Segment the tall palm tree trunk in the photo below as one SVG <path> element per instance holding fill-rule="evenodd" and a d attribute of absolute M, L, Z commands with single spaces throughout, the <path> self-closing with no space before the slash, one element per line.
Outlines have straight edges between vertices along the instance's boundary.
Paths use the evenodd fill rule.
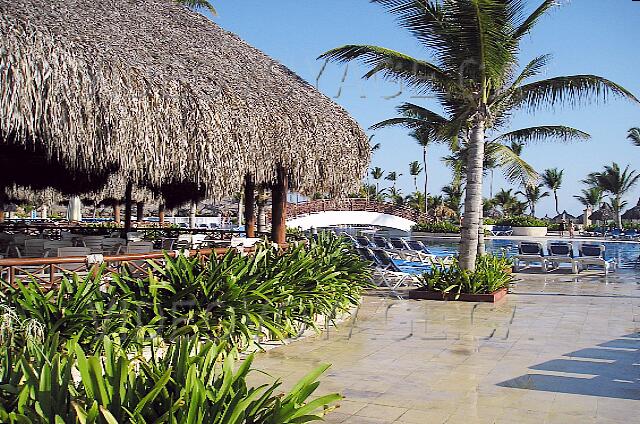
<path fill-rule="evenodd" d="M 482 185 L 483 171 L 484 147 L 484 123 L 481 119 L 477 119 L 471 130 L 469 142 L 469 153 L 467 163 L 467 179 L 465 201 L 463 224 L 461 234 L 460 256 L 459 261 L 462 268 L 468 270 L 475 270 L 475 264 L 478 250 L 479 236 L 479 229 L 482 213 Z"/>
<path fill-rule="evenodd" d="M 555 207 L 557 215 L 559 215 L 559 203 L 558 199 L 557 190 L 553 190 L 555 202 Z"/>
<path fill-rule="evenodd" d="M 425 198 L 424 199 L 425 214 L 429 213 L 428 212 L 428 181 L 427 160 L 427 148 L 425 145 L 423 148 L 423 165 L 425 174 L 424 191 Z"/>
<path fill-rule="evenodd" d="M 622 225 L 621 210 L 620 206 L 621 204 L 621 198 L 620 196 L 616 196 L 615 205 L 615 210 L 616 218 L 617 228 L 622 229 Z"/>

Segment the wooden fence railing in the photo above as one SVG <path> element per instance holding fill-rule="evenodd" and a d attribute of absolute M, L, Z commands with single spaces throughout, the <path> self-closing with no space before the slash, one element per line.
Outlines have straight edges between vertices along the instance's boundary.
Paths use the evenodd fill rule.
<path fill-rule="evenodd" d="M 150 271 L 156 271 L 152 264 L 163 266 L 167 256 L 174 258 L 179 255 L 191 257 L 197 256 L 203 260 L 208 259 L 212 254 L 223 255 L 228 252 L 229 248 L 208 249 L 173 251 L 164 251 L 141 254 L 133 254 L 106 256 L 96 254 L 84 256 L 41 258 L 0 259 L 0 278 L 12 285 L 18 280 L 34 280 L 48 287 L 54 286 L 61 281 L 63 277 L 75 274 L 83 276 L 88 274 L 97 272 L 101 266 L 105 267 L 103 277 L 107 280 L 113 273 L 122 273 L 125 269 L 132 274 L 145 275 Z M 253 248 L 240 248 L 244 254 L 253 252 Z"/>
<path fill-rule="evenodd" d="M 303 203 L 287 205 L 287 215 L 292 218 L 297 216 L 329 211 L 365 211 L 382 213 L 396 216 L 417 222 L 424 222 L 429 220 L 429 217 L 425 214 L 408 207 L 400 206 L 391 203 L 372 201 L 366 199 L 352 198 L 344 199 L 316 200 Z"/>

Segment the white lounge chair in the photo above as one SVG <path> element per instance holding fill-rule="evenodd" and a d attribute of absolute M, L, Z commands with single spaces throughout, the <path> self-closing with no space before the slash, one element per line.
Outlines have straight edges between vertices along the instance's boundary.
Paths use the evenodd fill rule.
<path fill-rule="evenodd" d="M 549 254 L 546 258 L 547 262 L 551 264 L 553 269 L 559 269 L 561 263 L 567 263 L 571 265 L 572 273 L 577 274 L 580 269 L 580 262 L 574 257 L 572 244 L 567 242 L 550 242 L 548 245 L 548 250 Z"/>
<path fill-rule="evenodd" d="M 103 248 L 102 245 L 104 239 L 105 241 L 105 236 L 86 236 L 82 238 L 82 244 L 86 247 L 90 249 L 92 253 L 102 253 Z"/>
<path fill-rule="evenodd" d="M 542 244 L 537 242 L 526 242 L 524 241 L 519 243 L 519 254 L 515 256 L 514 263 L 514 271 L 517 272 L 524 268 L 529 267 L 533 264 L 539 264 L 541 270 L 547 273 L 548 263 L 545 256 Z M 522 269 L 520 265 L 524 265 Z"/>
<path fill-rule="evenodd" d="M 617 268 L 617 264 L 615 260 L 611 259 L 607 260 L 604 256 L 605 250 L 605 246 L 601 244 L 597 244 L 583 243 L 579 249 L 579 257 L 578 259 L 583 269 L 588 269 L 592 265 L 603 267 L 606 276 L 610 270 L 615 271 Z"/>

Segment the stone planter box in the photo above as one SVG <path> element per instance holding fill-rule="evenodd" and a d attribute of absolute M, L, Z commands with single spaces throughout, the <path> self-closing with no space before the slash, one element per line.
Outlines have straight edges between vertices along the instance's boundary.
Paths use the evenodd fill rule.
<path fill-rule="evenodd" d="M 512 227 L 513 232 L 512 235 L 515 236 L 538 237 L 543 237 L 547 235 L 547 227 Z"/>
<path fill-rule="evenodd" d="M 505 297 L 509 290 L 506 287 L 489 294 L 469 294 L 461 293 L 457 298 L 455 293 L 430 292 L 423 290 L 417 289 L 409 291 L 409 298 L 414 299 L 448 301 L 481 302 L 496 303 Z"/>

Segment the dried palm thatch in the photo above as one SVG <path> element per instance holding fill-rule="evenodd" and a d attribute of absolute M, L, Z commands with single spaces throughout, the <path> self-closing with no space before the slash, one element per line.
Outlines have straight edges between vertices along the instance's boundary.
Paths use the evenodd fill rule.
<path fill-rule="evenodd" d="M 53 205 L 62 199 L 63 195 L 59 192 L 51 188 L 35 190 L 29 187 L 25 187 L 16 185 L 5 187 L 0 191 L 0 204 L 5 205 L 12 203 L 21 204 L 27 203 L 37 205 Z"/>
<path fill-rule="evenodd" d="M 365 172 L 370 154 L 367 138 L 355 121 L 342 109 L 283 66 L 202 16 L 168 0 L 91 1 L 77 0 L 0 0 L 0 145 L 18 146 L 27 152 L 40 148 L 48 159 L 64 163 L 68 172 L 78 175 L 99 175 L 106 165 L 119 167 L 118 173 L 130 181 L 159 188 L 165 185 L 190 183 L 210 197 L 220 197 L 238 191 L 247 172 L 259 183 L 273 183 L 278 165 L 288 168 L 291 188 L 303 192 L 328 192 L 339 195 L 353 189 Z"/>

